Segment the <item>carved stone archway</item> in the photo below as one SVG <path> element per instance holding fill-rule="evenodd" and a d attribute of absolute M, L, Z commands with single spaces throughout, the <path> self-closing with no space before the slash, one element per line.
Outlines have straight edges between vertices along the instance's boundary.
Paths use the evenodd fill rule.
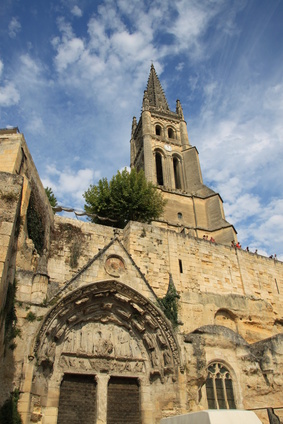
<path fill-rule="evenodd" d="M 176 376 L 177 370 L 180 363 L 180 355 L 176 339 L 170 324 L 161 311 L 150 301 L 133 289 L 119 282 L 114 280 L 95 283 L 79 288 L 63 298 L 53 307 L 46 317 L 36 338 L 34 350 L 38 365 L 52 373 L 54 368 L 61 373 L 73 371 L 78 372 L 82 370 L 86 373 L 112 372 L 125 375 L 146 375 L 150 381 L 157 378 L 163 381 L 166 375 Z"/>

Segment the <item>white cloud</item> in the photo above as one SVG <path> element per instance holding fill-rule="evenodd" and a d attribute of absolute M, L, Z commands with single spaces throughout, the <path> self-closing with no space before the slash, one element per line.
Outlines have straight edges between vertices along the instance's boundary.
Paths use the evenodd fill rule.
<path fill-rule="evenodd" d="M 42 73 L 42 67 L 40 63 L 34 59 L 32 57 L 30 54 L 24 54 L 20 56 L 20 61 L 22 65 L 21 72 L 23 77 L 27 80 L 33 81 L 33 85 L 37 80 L 39 76 L 40 77 Z"/>
<path fill-rule="evenodd" d="M 266 92 L 263 100 L 264 108 L 273 112 L 276 112 L 276 110 L 281 114 L 282 114 L 283 108 L 283 84 L 276 84 L 275 86 L 271 86 Z"/>
<path fill-rule="evenodd" d="M 83 40 L 75 37 L 69 40 L 65 40 L 64 44 L 59 46 L 58 48 L 58 52 L 56 57 L 56 61 L 57 69 L 60 71 L 64 70 L 70 65 L 71 65 L 79 60 L 81 56 L 84 51 L 84 45 Z"/>
<path fill-rule="evenodd" d="M 200 151 L 200 159 L 203 164 L 202 171 L 207 184 L 220 193 L 225 202 L 224 207 L 226 215 L 228 221 L 235 225 L 238 232 L 238 237 L 242 244 L 248 245 L 253 249 L 257 248 L 261 254 L 267 255 L 282 252 L 283 235 L 283 200 L 279 199 L 274 200 L 272 195 L 282 196 L 281 182 L 283 178 L 283 169 L 281 163 L 281 159 L 283 155 L 283 124 L 279 113 L 282 97 L 282 89 L 281 84 L 271 81 L 269 86 L 264 82 L 248 87 L 237 78 L 232 84 L 223 86 L 213 83 L 205 85 L 203 91 L 205 98 L 200 116 L 194 124 L 193 134 L 190 138 Z M 222 105 L 225 98 L 225 106 Z M 201 133 L 201 139 L 198 138 Z"/>
<path fill-rule="evenodd" d="M 17 17 L 13 17 L 10 22 L 8 28 L 8 33 L 11 38 L 15 38 L 17 35 L 21 30 L 21 25 Z"/>
<path fill-rule="evenodd" d="M 184 62 L 179 62 L 176 67 L 175 69 L 178 71 L 182 71 L 184 67 Z"/>
<path fill-rule="evenodd" d="M 84 200 L 82 194 L 89 188 L 90 184 L 95 184 L 101 176 L 101 172 L 88 168 L 80 169 L 76 170 L 67 168 L 62 169 L 58 169 L 58 167 L 53 164 L 46 166 L 45 175 L 42 179 L 43 185 L 45 186 L 51 187 L 60 205 L 69 207 L 71 201 L 71 206 L 82 209 L 83 208 Z"/>
<path fill-rule="evenodd" d="M 238 196 L 234 191 L 233 196 L 234 198 L 232 202 L 227 203 L 225 208 L 226 212 L 227 219 L 235 225 L 243 221 L 243 215 L 246 220 L 251 217 L 255 216 L 259 213 L 261 206 L 259 197 L 249 193 L 245 193 Z"/>
<path fill-rule="evenodd" d="M 20 97 L 20 95 L 13 83 L 9 82 L 8 81 L 5 85 L 0 87 L 0 106 L 3 107 L 8 107 L 19 103 Z"/>
<path fill-rule="evenodd" d="M 71 12 L 74 16 L 78 17 L 82 17 L 83 14 L 81 9 L 76 5 L 72 8 Z"/>
<path fill-rule="evenodd" d="M 29 120 L 26 125 L 27 130 L 31 132 L 33 134 L 38 134 L 38 135 L 42 134 L 45 130 L 44 124 L 42 118 L 35 113 L 37 112 L 34 112 L 32 116 L 29 119 Z"/>
<path fill-rule="evenodd" d="M 239 236 L 242 241 L 247 244 L 249 242 L 252 250 L 257 249 L 260 254 L 267 256 L 277 254 L 278 259 L 283 260 L 282 248 L 283 240 L 283 199 L 275 199 L 266 205 L 260 205 L 254 218 L 252 221 L 243 221 L 239 222 L 238 227 Z"/>
<path fill-rule="evenodd" d="M 4 80 L 4 81 L 0 83 L 0 107 L 9 107 L 18 104 L 20 100 L 20 94 L 16 87 L 14 83 L 10 81 Z M 4 65 L 2 61 L 0 59 L 0 78 L 1 78 L 4 71 Z"/>
<path fill-rule="evenodd" d="M 88 22 L 88 37 L 79 36 L 75 34 L 71 24 L 62 18 L 58 19 L 58 27 L 62 35 L 53 38 L 52 44 L 56 52 L 54 62 L 59 73 L 61 83 L 73 90 L 79 90 L 87 96 L 95 92 L 98 100 L 104 98 L 103 107 L 108 104 L 113 106 L 113 102 L 126 87 L 132 87 L 131 92 L 136 89 L 141 90 L 152 59 L 159 75 L 162 71 L 161 59 L 181 53 L 185 59 L 187 55 L 205 57 L 204 47 L 201 38 L 208 28 L 214 18 L 227 8 L 223 6 L 223 2 L 205 0 L 203 4 L 193 0 L 188 1 L 182 0 L 173 4 L 167 0 L 161 1 L 157 0 L 148 4 L 138 1 L 128 2 L 124 0 L 108 0 L 98 6 L 97 11 Z M 178 66 L 177 70 L 181 71 L 187 63 L 183 60 Z M 162 42 L 164 36 L 168 37 L 171 41 L 165 45 Z M 215 88 L 211 85 L 206 88 L 211 91 Z M 231 20 L 230 25 L 230 33 L 232 27 Z M 158 38 L 161 43 L 157 43 Z"/>

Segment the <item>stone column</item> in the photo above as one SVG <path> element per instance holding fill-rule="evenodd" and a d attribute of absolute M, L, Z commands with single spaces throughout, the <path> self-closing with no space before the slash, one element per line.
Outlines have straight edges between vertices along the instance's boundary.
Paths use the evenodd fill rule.
<path fill-rule="evenodd" d="M 145 176 L 147 180 L 153 182 L 153 165 L 152 142 L 151 119 L 151 114 L 149 110 L 149 103 L 147 93 L 145 90 L 143 102 L 142 121 L 142 134 L 143 140 L 144 162 L 144 168 Z"/>
<path fill-rule="evenodd" d="M 44 251 L 43 255 L 40 257 L 37 269 L 37 271 L 32 283 L 32 287 L 31 300 L 33 303 L 40 304 L 46 299 L 49 277 L 47 271 L 47 264 L 46 251 Z"/>
<path fill-rule="evenodd" d="M 155 406 L 152 401 L 152 397 L 151 388 L 150 384 L 147 381 L 147 385 L 144 380 L 143 378 L 140 382 L 140 388 L 141 404 L 141 408 L 142 422 L 149 423 L 153 423 L 154 421 L 154 416 Z"/>
<path fill-rule="evenodd" d="M 94 378 L 96 378 L 97 384 L 97 417 L 96 424 L 106 424 L 107 422 L 107 404 L 108 382 L 111 377 L 107 374 L 99 374 Z"/>
<path fill-rule="evenodd" d="M 34 369 L 34 365 L 33 361 L 29 361 L 24 364 L 23 370 L 24 376 L 24 380 L 21 386 L 20 390 L 21 394 L 18 403 L 18 410 L 21 416 L 23 423 L 24 424 L 26 424 L 30 422 L 30 396 Z"/>

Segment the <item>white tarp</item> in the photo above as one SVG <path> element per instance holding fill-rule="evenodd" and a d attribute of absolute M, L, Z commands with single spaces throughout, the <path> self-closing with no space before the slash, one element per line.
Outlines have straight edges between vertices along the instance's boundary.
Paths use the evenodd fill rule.
<path fill-rule="evenodd" d="M 250 411 L 238 410 L 208 410 L 204 411 L 200 411 L 178 416 L 161 419 L 160 424 L 260 424 L 262 423 L 254 412 Z"/>

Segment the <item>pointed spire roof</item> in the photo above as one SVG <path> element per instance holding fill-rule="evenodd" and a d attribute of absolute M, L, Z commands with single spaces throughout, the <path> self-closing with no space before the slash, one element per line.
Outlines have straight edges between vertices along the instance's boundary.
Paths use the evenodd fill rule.
<path fill-rule="evenodd" d="M 168 111 L 170 111 L 164 92 L 156 72 L 153 64 L 152 63 L 151 67 L 147 85 L 147 93 L 149 101 L 149 106 L 152 107 L 163 110 Z"/>

